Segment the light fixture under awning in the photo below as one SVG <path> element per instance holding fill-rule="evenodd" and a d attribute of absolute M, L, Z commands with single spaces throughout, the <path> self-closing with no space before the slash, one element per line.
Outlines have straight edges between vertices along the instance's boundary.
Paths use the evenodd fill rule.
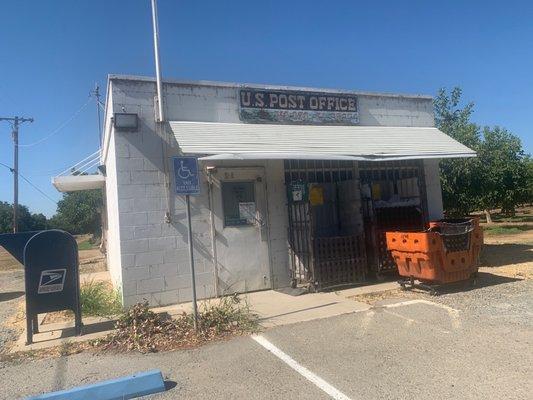
<path fill-rule="evenodd" d="M 439 130 L 432 127 L 339 126 L 309 125 L 245 124 L 171 121 L 170 126 L 183 154 L 200 154 L 207 155 L 201 159 L 325 159 L 379 161 L 409 159 L 465 157 L 475 157 L 476 153 Z"/>

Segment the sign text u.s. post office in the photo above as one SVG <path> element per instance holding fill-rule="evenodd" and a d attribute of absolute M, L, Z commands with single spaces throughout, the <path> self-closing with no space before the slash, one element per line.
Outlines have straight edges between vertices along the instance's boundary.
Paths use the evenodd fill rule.
<path fill-rule="evenodd" d="M 357 98 L 355 95 L 338 93 L 321 93 L 300 91 L 266 90 L 244 88 L 239 90 L 240 112 L 240 119 L 245 122 L 258 123 L 318 124 L 345 125 L 353 125 L 359 123 Z"/>

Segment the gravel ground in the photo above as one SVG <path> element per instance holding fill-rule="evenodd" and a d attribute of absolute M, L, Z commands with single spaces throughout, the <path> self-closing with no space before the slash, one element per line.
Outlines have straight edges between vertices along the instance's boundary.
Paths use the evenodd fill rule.
<path fill-rule="evenodd" d="M 377 305 L 417 298 L 456 308 L 458 313 L 434 304 L 418 303 L 391 308 L 375 307 L 368 311 L 280 327 L 264 331 L 263 336 L 302 365 L 316 374 L 352 399 L 450 399 L 528 399 L 533 389 L 533 321 L 531 314 L 533 295 L 533 282 L 482 274 L 477 288 L 464 291 L 451 291 L 435 297 L 422 293 L 395 292 L 377 300 Z M 18 361 L 0 364 L 0 399 L 11 399 L 116 377 L 157 367 L 175 387 L 162 394 L 151 396 L 155 399 L 209 399 L 232 398 L 252 399 L 277 398 L 329 398 L 322 391 L 248 337 L 240 337 L 228 341 L 215 343 L 196 349 L 145 355 L 134 353 L 118 355 L 85 353 L 56 358 Z"/>
<path fill-rule="evenodd" d="M 500 326 L 503 322 L 508 326 L 512 326 L 531 329 L 533 325 L 533 280 L 529 279 L 519 280 L 511 278 L 492 275 L 486 272 L 480 272 L 478 288 L 464 292 L 460 292 L 438 296 L 432 300 L 461 310 L 469 316 L 469 322 L 476 323 L 479 319 L 490 326 Z"/>
<path fill-rule="evenodd" d="M 10 324 L 12 318 L 19 310 L 19 306 L 24 297 L 24 275 L 22 270 L 13 270 L 11 271 L 0 271 L 0 354 L 7 350 L 6 345 L 9 342 L 17 338 L 20 332 Z"/>

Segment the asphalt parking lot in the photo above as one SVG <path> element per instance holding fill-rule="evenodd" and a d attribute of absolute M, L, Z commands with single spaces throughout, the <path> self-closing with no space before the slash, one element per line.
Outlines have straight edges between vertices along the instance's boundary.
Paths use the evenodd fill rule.
<path fill-rule="evenodd" d="M 152 399 L 210 399 L 231 398 L 254 399 L 276 398 L 351 399 L 447 399 L 452 398 L 475 399 L 527 399 L 533 390 L 533 318 L 533 280 L 502 279 L 490 285 L 472 290 L 446 294 L 438 297 L 420 296 L 386 298 L 367 311 L 269 329 L 261 333 L 260 338 L 240 337 L 194 349 L 155 354 L 98 355 L 86 353 L 52 359 L 0 363 L 1 388 L 0 399 L 13 399 L 47 391 L 56 390 L 154 368 L 162 369 L 170 389 Z"/>

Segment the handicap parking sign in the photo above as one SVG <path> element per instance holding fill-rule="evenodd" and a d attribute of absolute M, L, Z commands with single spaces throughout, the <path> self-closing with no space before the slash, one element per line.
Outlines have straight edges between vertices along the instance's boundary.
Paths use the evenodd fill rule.
<path fill-rule="evenodd" d="M 174 165 L 174 171 L 176 191 L 177 195 L 196 195 L 200 194 L 200 183 L 197 157 L 190 157 L 180 156 L 178 157 L 174 157 L 173 161 Z"/>

